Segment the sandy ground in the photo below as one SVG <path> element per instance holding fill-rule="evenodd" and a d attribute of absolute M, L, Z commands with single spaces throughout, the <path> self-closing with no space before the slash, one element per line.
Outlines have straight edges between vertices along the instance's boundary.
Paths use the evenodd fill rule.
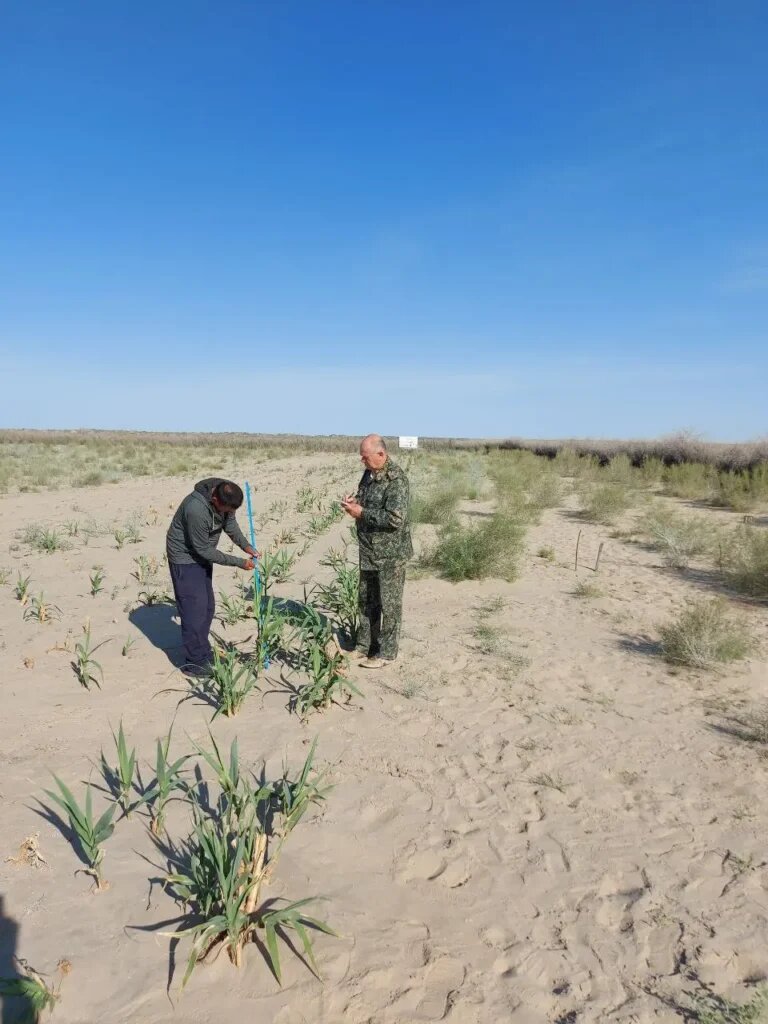
<path fill-rule="evenodd" d="M 654 552 L 610 538 L 608 529 L 581 524 L 567 508 L 550 511 L 530 534 L 521 580 L 453 584 L 427 577 L 408 581 L 401 660 L 385 672 L 355 675 L 366 699 L 300 723 L 277 690 L 253 696 L 234 720 L 216 718 L 212 731 L 225 746 L 237 734 L 245 765 L 301 764 L 313 736 L 335 787 L 322 811 L 297 828 L 278 867 L 271 895 L 329 897 L 321 913 L 343 936 L 317 939 L 322 984 L 286 950 L 282 989 L 252 946 L 239 973 L 224 956 L 198 968 L 180 998 L 181 969 L 169 984 L 169 941 L 144 929 L 175 919 L 178 909 L 157 883 L 166 867 L 139 814 L 120 821 L 105 850 L 110 891 L 93 895 L 73 849 L 55 826 L 37 813 L 53 770 L 80 791 L 120 718 L 144 765 L 153 759 L 155 738 L 167 732 L 180 694 L 158 692 L 182 684 L 169 659 L 178 654 L 179 630 L 167 609 L 155 608 L 128 618 L 139 587 L 129 575 L 138 554 L 161 555 L 168 518 L 193 481 L 170 479 L 2 498 L 0 566 L 13 570 L 10 583 L 0 589 L 0 636 L 3 694 L 0 727 L 0 887 L 5 895 L 0 941 L 0 976 L 8 976 L 13 951 L 46 973 L 64 956 L 73 963 L 53 1019 L 61 1024 L 257 1021 L 278 1024 L 398 1024 L 445 1019 L 460 1024 L 678 1020 L 697 978 L 738 999 L 768 970 L 767 762 L 754 747 L 717 730 L 727 707 L 766 701 L 768 624 L 764 607 L 740 605 L 761 642 L 762 654 L 720 676 L 670 671 L 654 650 L 654 627 L 688 596 L 713 592 L 706 572 L 679 574 L 663 568 Z M 307 481 L 336 497 L 358 479 L 356 458 L 322 455 L 272 462 L 252 471 L 260 513 L 277 499 L 288 499 L 288 511 L 261 536 L 307 521 L 294 510 L 296 493 Z M 123 522 L 134 512 L 157 523 L 143 528 L 144 541 L 118 550 L 110 533 L 50 554 L 33 552 L 14 535 L 28 523 L 61 524 L 71 519 Z M 98 653 L 105 679 L 102 690 L 82 690 L 61 647 L 89 616 L 95 641 L 112 638 Z M 18 569 L 63 610 L 49 626 L 25 620 L 11 589 Z M 302 580 L 329 576 L 318 560 L 347 533 L 344 523 L 314 541 L 280 594 L 301 596 Z M 573 553 L 579 528 L 585 564 L 605 540 L 598 582 L 605 596 L 590 600 L 574 597 Z M 174 751 L 205 741 L 211 710 L 188 700 L 176 713 Z M 495 652 L 482 654 L 473 635 L 480 610 L 498 596 L 504 605 L 485 619 L 502 633 Z M 25 836 L 37 832 L 46 864 L 37 869 L 8 862 Z M 87 572 L 97 563 L 106 569 L 105 591 L 91 598 Z M 189 815 L 179 804 L 168 818 L 171 835 L 185 836 Z M 237 571 L 218 568 L 216 588 L 233 591 Z M 542 544 L 555 547 L 554 563 L 535 556 Z M 128 635 L 137 639 L 127 658 L 120 651 Z"/>

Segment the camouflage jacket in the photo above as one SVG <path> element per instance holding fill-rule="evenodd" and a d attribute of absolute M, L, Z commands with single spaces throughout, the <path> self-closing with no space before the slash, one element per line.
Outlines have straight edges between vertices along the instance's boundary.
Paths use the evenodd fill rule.
<path fill-rule="evenodd" d="M 389 459 L 384 467 L 376 473 L 366 469 L 359 484 L 356 497 L 363 510 L 361 517 L 357 521 L 357 532 L 360 556 L 360 569 L 365 570 L 378 570 L 392 563 L 407 561 L 413 554 L 409 520 L 409 481 L 403 470 Z"/>

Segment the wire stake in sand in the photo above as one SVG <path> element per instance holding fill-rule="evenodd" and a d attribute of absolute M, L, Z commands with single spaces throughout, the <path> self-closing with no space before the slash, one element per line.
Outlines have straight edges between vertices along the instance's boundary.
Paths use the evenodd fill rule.
<path fill-rule="evenodd" d="M 261 580 L 258 562 L 254 554 L 254 616 L 257 620 L 259 627 L 259 631 L 261 634 L 262 618 Z M 246 500 L 250 539 L 251 546 L 256 552 L 256 544 L 254 522 L 253 517 L 250 484 L 246 481 L 245 486 Z M 268 656 L 264 654 L 263 661 L 263 668 L 268 669 L 270 664 Z"/>

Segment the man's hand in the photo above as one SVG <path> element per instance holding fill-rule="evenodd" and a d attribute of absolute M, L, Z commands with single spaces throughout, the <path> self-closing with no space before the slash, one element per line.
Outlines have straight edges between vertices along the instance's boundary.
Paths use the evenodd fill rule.
<path fill-rule="evenodd" d="M 357 521 L 362 516 L 363 510 L 362 506 L 356 501 L 354 495 L 347 495 L 342 499 L 341 504 L 343 510 Z"/>
<path fill-rule="evenodd" d="M 242 568 L 246 571 L 253 571 L 256 567 L 256 562 L 254 558 L 249 558 L 245 560 L 245 564 Z"/>
<path fill-rule="evenodd" d="M 247 546 L 244 550 L 246 554 L 257 560 L 261 558 L 261 553 L 250 546 Z"/>

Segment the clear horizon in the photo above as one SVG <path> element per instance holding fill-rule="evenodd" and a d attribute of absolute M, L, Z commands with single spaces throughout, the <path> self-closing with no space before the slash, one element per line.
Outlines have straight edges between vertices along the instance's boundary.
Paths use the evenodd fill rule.
<path fill-rule="evenodd" d="M 199 2 L 119 8 L 11 2 L 0 16 L 0 89 L 7 101 L 0 178 L 0 368 L 5 392 L 0 424 L 7 427 L 363 435 L 368 432 L 454 437 L 651 438 L 687 430 L 711 440 L 744 441 L 768 435 L 764 396 L 768 375 L 768 140 L 763 126 L 768 94 L 763 52 L 768 16 L 761 3 L 611 5 L 552 2 L 532 10 L 489 1 L 471 5 L 428 1 L 420 6 L 349 2 L 208 6 Z"/>

